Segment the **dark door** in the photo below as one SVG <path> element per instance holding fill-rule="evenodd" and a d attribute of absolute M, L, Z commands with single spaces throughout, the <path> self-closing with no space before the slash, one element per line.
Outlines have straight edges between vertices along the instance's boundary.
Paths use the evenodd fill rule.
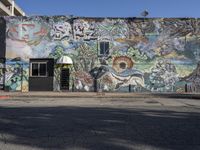
<path fill-rule="evenodd" d="M 60 82 L 60 89 L 63 90 L 69 90 L 69 82 L 70 72 L 68 68 L 63 68 L 61 69 Z"/>

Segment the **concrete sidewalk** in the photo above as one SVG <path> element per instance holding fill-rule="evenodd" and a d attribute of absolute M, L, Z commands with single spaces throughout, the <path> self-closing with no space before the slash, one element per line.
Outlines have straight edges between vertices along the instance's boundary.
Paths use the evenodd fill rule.
<path fill-rule="evenodd" d="M 24 92 L 26 93 L 18 92 L 5 92 L 1 91 L 0 94 L 0 98 L 11 97 L 33 97 L 58 98 L 98 98 L 133 98 L 131 97 L 138 98 L 179 98 L 196 99 L 200 99 L 200 93 L 196 94 L 190 93 L 152 93 L 111 93 L 97 92 L 99 93 L 93 92 Z"/>

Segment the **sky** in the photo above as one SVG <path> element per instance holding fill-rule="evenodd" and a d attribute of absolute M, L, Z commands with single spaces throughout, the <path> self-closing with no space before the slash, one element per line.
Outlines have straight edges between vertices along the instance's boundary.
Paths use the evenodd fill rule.
<path fill-rule="evenodd" d="M 15 0 L 18 5 L 23 9 L 28 16 L 41 15 L 53 16 L 54 15 L 70 15 L 84 17 L 141 17 L 141 13 L 146 9 L 149 13 L 148 18 L 159 17 L 200 17 L 200 0 Z"/>

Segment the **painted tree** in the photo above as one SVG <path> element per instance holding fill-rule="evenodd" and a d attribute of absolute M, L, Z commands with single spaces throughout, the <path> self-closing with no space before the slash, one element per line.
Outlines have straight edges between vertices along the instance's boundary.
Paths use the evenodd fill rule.
<path fill-rule="evenodd" d="M 175 90 L 174 87 L 176 82 L 179 81 L 178 75 L 176 70 L 175 65 L 174 65 L 171 63 L 164 60 L 160 60 L 156 65 L 156 66 L 151 69 L 151 72 L 149 78 L 149 84 L 147 86 L 148 89 L 153 92 L 173 92 Z"/>

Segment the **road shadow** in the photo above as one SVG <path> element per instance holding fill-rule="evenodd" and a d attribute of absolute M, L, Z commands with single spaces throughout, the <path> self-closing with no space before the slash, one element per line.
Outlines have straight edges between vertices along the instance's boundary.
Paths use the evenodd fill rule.
<path fill-rule="evenodd" d="M 0 142 L 4 144 L 26 145 L 26 146 L 44 149 L 60 150 L 69 149 L 106 150 L 153 149 L 168 149 L 172 150 L 181 149 L 193 149 L 195 150 L 200 149 L 200 111 L 191 111 L 184 109 L 180 111 L 176 111 L 176 108 L 170 110 L 135 108 L 129 109 L 107 108 L 71 107 L 16 107 L 12 108 L 6 107 L 0 107 Z"/>

